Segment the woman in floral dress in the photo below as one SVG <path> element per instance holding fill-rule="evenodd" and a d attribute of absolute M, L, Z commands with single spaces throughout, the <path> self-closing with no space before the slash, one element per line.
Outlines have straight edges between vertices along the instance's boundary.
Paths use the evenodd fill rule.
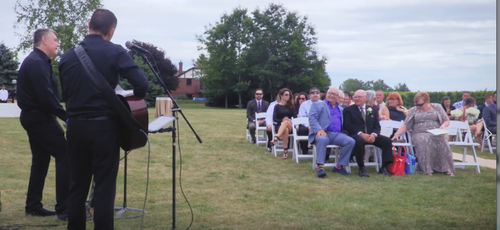
<path fill-rule="evenodd" d="M 428 132 L 426 130 L 435 129 L 445 129 L 449 124 L 449 119 L 446 113 L 440 104 L 434 103 L 429 103 L 429 95 L 425 92 L 419 92 L 414 96 L 415 107 L 412 107 L 409 111 L 405 121 L 398 130 L 392 139 L 396 140 L 399 136 L 403 134 L 408 130 L 412 130 L 412 142 L 415 147 L 415 151 L 418 163 L 417 171 L 419 171 L 427 175 L 431 175 L 435 172 L 444 173 L 449 176 L 454 176 L 454 163 L 451 150 L 446 139 L 445 135 L 435 135 Z"/>

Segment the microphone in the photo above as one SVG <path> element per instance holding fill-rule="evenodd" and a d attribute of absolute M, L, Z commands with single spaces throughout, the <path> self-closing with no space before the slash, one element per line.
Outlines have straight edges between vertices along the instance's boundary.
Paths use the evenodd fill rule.
<path fill-rule="evenodd" d="M 150 52 L 143 48 L 129 41 L 128 40 L 125 44 L 127 48 L 131 50 L 133 49 L 137 51 L 139 51 L 145 53 L 150 53 Z"/>

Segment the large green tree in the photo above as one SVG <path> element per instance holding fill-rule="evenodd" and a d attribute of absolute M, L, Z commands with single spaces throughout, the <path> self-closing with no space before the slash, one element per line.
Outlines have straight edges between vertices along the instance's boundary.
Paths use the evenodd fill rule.
<path fill-rule="evenodd" d="M 60 45 L 60 50 L 65 51 L 76 45 L 88 33 L 88 22 L 93 11 L 98 8 L 102 7 L 100 0 L 26 0 L 17 0 L 14 9 L 18 19 L 14 25 L 14 29 L 21 29 L 22 32 L 16 34 L 20 39 L 20 43 L 17 48 L 18 51 L 25 50 L 29 50 L 33 48 L 33 35 L 36 30 L 40 28 L 45 28 L 52 29 L 57 35 Z M 58 74 L 58 65 L 59 57 L 56 57 L 52 63 L 52 68 L 59 86 L 60 84 Z"/>
<path fill-rule="evenodd" d="M 226 107 L 237 103 L 241 108 L 243 101 L 251 99 L 252 91 L 257 88 L 263 88 L 267 98 L 273 98 L 280 88 L 286 87 L 295 92 L 306 91 L 313 86 L 324 89 L 330 85 L 330 80 L 325 71 L 326 57 L 319 58 L 314 48 L 317 41 L 316 34 L 313 27 L 307 23 L 307 17 L 302 17 L 296 12 L 288 12 L 282 5 L 271 4 L 263 11 L 258 9 L 254 11 L 248 17 L 246 9 L 236 8 L 230 15 L 224 14 L 214 26 L 209 26 L 203 36 L 197 36 L 198 41 L 202 44 L 201 48 L 208 52 L 200 55 L 197 62 L 204 76 L 201 80 L 205 88 L 204 95 L 217 106 L 224 104 Z"/>
<path fill-rule="evenodd" d="M 231 14 L 223 14 L 219 22 L 214 25 L 209 26 L 203 36 L 197 36 L 198 41 L 205 45 L 200 49 L 204 49 L 214 58 L 205 58 L 205 56 L 200 56 L 198 64 L 204 67 L 202 71 L 211 77 L 202 79 L 205 88 L 204 95 L 211 98 L 224 97 L 225 108 L 228 106 L 228 96 L 232 93 L 238 94 L 238 104 L 241 109 L 242 105 L 242 94 L 248 90 L 249 84 L 246 73 L 246 65 L 244 56 L 248 48 L 250 29 L 252 25 L 252 20 L 246 15 L 248 10 L 240 8 L 235 8 Z"/>
<path fill-rule="evenodd" d="M 16 33 L 20 38 L 20 43 L 17 50 L 30 50 L 33 46 L 33 33 L 40 28 L 48 28 L 55 31 L 60 43 L 60 49 L 64 51 L 76 45 L 88 32 L 88 22 L 93 11 L 98 8 L 102 7 L 100 0 L 26 0 L 17 0 L 15 5 L 14 10 L 17 15 L 17 20 L 13 27 L 17 29 L 22 28 L 21 33 Z"/>
<path fill-rule="evenodd" d="M 6 85 L 10 90 L 12 83 L 13 80 L 17 79 L 17 70 L 19 66 L 19 62 L 17 60 L 16 54 L 3 43 L 0 43 L 0 85 Z"/>
<path fill-rule="evenodd" d="M 394 87 L 394 91 L 401 92 L 410 92 L 410 90 L 406 84 L 407 83 L 399 83 L 395 86 Z"/>

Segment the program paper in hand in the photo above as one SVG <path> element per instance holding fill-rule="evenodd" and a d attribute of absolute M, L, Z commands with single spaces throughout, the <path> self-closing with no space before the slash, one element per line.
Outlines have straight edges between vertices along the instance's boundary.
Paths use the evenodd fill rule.
<path fill-rule="evenodd" d="M 426 131 L 434 135 L 441 135 L 449 133 L 447 132 L 449 131 L 445 129 L 441 129 L 437 128 L 439 129 L 431 129 Z"/>

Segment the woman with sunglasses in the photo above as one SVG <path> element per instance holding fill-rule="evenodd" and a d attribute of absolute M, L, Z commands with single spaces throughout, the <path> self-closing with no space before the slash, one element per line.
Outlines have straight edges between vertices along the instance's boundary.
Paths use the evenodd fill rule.
<path fill-rule="evenodd" d="M 403 101 L 399 93 L 395 92 L 391 92 L 387 97 L 386 102 L 386 106 L 382 109 L 380 118 L 381 120 L 385 120 L 404 121 L 405 120 L 408 113 L 408 110 L 404 107 L 403 106 Z"/>
<path fill-rule="evenodd" d="M 403 134 L 408 130 L 412 130 L 412 140 L 418 162 L 417 172 L 418 171 L 430 176 L 435 172 L 444 173 L 449 176 L 454 176 L 454 163 L 452 153 L 445 135 L 434 135 L 426 131 L 432 129 L 445 129 L 449 124 L 449 119 L 446 113 L 440 104 L 434 103 L 429 103 L 429 95 L 425 92 L 419 92 L 414 96 L 415 107 L 412 107 L 409 111 L 405 121 L 395 134 L 392 140 L 396 140 L 399 136 Z"/>
<path fill-rule="evenodd" d="M 294 108 L 292 96 L 293 97 L 292 91 L 287 88 L 284 88 L 279 91 L 280 102 L 274 107 L 273 121 L 277 123 L 275 126 L 275 130 L 277 130 L 277 133 L 271 142 L 272 145 L 276 145 L 277 141 L 280 139 L 282 140 L 284 149 L 283 154 L 283 159 L 288 159 L 288 139 L 289 135 L 292 129 L 291 117 L 296 118 L 297 116 L 296 110 Z"/>
<path fill-rule="evenodd" d="M 301 104 L 307 100 L 308 100 L 307 94 L 304 92 L 300 92 L 294 104 L 295 110 L 295 112 L 297 115 Z"/>

